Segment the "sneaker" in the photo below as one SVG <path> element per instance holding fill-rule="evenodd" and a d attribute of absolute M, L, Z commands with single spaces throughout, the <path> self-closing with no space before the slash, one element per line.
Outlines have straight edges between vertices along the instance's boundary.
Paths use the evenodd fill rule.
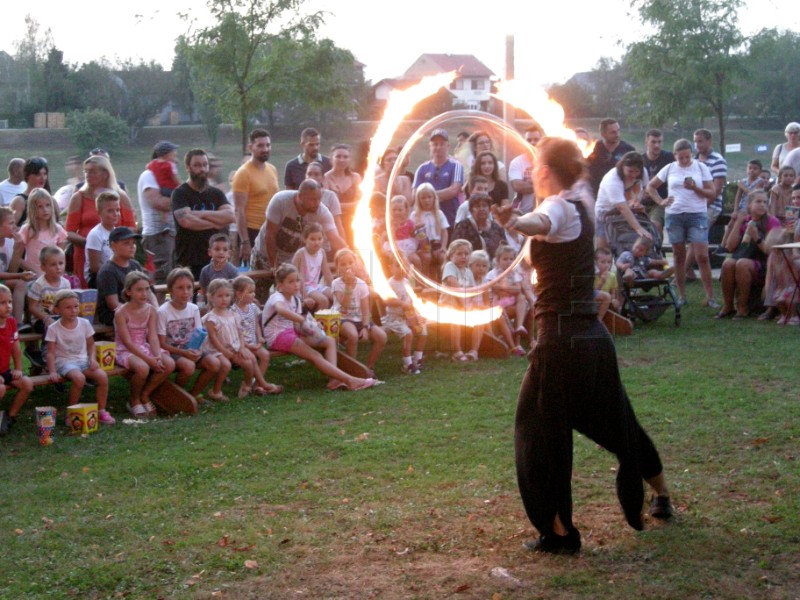
<path fill-rule="evenodd" d="M 0 413 L 0 436 L 5 436 L 10 430 L 16 421 L 15 417 L 9 415 L 5 410 Z"/>
<path fill-rule="evenodd" d="M 676 307 L 678 308 L 682 308 L 686 306 L 688 306 L 688 301 L 685 297 L 681 297 L 676 303 Z"/>
<path fill-rule="evenodd" d="M 650 516 L 664 520 L 670 519 L 673 515 L 673 510 L 669 496 L 659 495 L 654 495 L 651 500 L 649 512 Z"/>
<path fill-rule="evenodd" d="M 98 418 L 99 422 L 105 425 L 112 425 L 116 423 L 115 419 L 108 411 L 104 410 L 100 410 L 98 414 Z"/>
<path fill-rule="evenodd" d="M 574 555 L 581 549 L 581 539 L 578 530 L 573 528 L 567 536 L 560 536 L 553 533 L 545 535 L 541 535 L 537 540 L 524 542 L 523 547 L 530 551 L 566 555 Z"/>
<path fill-rule="evenodd" d="M 33 367 L 40 368 L 44 368 L 45 364 L 43 356 L 41 351 L 37 349 L 25 348 L 24 354 L 28 359 Z"/>
<path fill-rule="evenodd" d="M 420 373 L 419 369 L 416 364 L 413 362 L 407 365 L 404 364 L 401 369 L 404 374 L 416 375 Z"/>

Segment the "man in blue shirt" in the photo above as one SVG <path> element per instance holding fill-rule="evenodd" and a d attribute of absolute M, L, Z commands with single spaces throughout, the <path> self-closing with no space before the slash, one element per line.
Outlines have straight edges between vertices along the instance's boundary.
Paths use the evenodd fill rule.
<path fill-rule="evenodd" d="M 438 194 L 440 208 L 448 220 L 450 234 L 455 223 L 457 210 L 461 200 L 461 192 L 464 181 L 464 174 L 463 167 L 459 161 L 449 156 L 450 147 L 448 134 L 445 129 L 436 129 L 430 134 L 429 143 L 431 159 L 419 166 L 415 174 L 413 187 L 416 188 L 423 183 L 431 183 Z"/>

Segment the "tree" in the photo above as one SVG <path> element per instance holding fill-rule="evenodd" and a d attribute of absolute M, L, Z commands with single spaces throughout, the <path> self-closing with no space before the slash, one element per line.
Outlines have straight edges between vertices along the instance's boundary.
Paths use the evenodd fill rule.
<path fill-rule="evenodd" d="M 123 86 L 123 92 L 121 104 L 120 117 L 127 122 L 129 130 L 129 142 L 134 143 L 141 128 L 165 106 L 169 100 L 173 86 L 169 74 L 165 72 L 161 66 L 153 61 L 149 63 L 140 62 L 136 64 L 128 61 L 122 63 L 117 71 L 117 76 L 121 79 Z"/>
<path fill-rule="evenodd" d="M 284 39 L 292 39 L 312 35 L 322 22 L 322 13 L 300 14 L 306 0 L 206 0 L 214 25 L 194 32 L 187 40 L 192 62 L 195 67 L 204 69 L 219 87 L 212 91 L 219 114 L 234 121 L 241 128 L 242 151 L 246 151 L 249 116 L 265 105 L 264 96 L 265 86 L 281 66 L 271 56 L 272 46 Z"/>
<path fill-rule="evenodd" d="M 76 147 L 83 155 L 87 155 L 91 149 L 100 146 L 112 150 L 125 144 L 128 136 L 128 129 L 125 122 L 101 109 L 93 109 L 85 111 L 76 111 L 68 115 L 67 124 Z"/>
<path fill-rule="evenodd" d="M 63 52 L 54 47 L 49 52 L 43 66 L 43 103 L 42 108 L 45 112 L 64 111 L 72 107 L 72 100 L 73 96 L 70 79 L 72 74 L 70 68 L 63 61 Z"/>
<path fill-rule="evenodd" d="M 744 74 L 736 102 L 736 107 L 741 114 L 768 119 L 773 126 L 783 127 L 786 123 L 797 119 L 797 108 L 800 104 L 800 80 L 792 75 L 800 61 L 800 34 L 789 31 L 779 31 L 775 29 L 764 29 L 749 39 L 749 50 L 743 57 Z"/>
<path fill-rule="evenodd" d="M 639 112 L 647 115 L 651 122 L 662 122 L 679 118 L 684 115 L 703 117 L 711 114 L 716 117 L 720 135 L 719 148 L 722 153 L 725 147 L 725 119 L 742 69 L 740 51 L 744 41 L 739 29 L 737 12 L 742 5 L 742 0 L 635 0 L 633 5 L 638 11 L 641 22 L 654 33 L 642 41 L 631 44 L 628 48 L 625 60 L 631 75 L 632 93 L 639 102 Z"/>
<path fill-rule="evenodd" d="M 77 96 L 75 102 L 77 109 L 101 109 L 115 116 L 119 116 L 123 101 L 124 87 L 121 79 L 115 75 L 110 65 L 102 60 L 82 64 L 74 74 L 74 85 Z"/>

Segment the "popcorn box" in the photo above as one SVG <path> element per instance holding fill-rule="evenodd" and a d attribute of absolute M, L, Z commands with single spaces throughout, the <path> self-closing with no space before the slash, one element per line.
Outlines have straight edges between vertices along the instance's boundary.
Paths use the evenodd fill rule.
<path fill-rule="evenodd" d="M 52 434 L 55 428 L 57 419 L 57 408 L 50 406 L 43 407 L 35 407 L 37 430 L 37 434 L 41 445 L 46 446 L 53 444 Z"/>
<path fill-rule="evenodd" d="M 95 347 L 97 361 L 101 369 L 108 371 L 112 370 L 115 365 L 115 358 L 116 346 L 115 342 L 109 342 L 106 341 L 102 342 L 96 342 Z"/>
<path fill-rule="evenodd" d="M 331 337 L 338 341 L 339 332 L 341 321 L 341 314 L 330 309 L 326 309 L 315 312 L 314 314 L 315 318 L 322 328 L 326 335 Z"/>
<path fill-rule="evenodd" d="M 70 432 L 74 434 L 87 434 L 96 432 L 98 428 L 98 405 L 95 403 L 83 403 L 67 407 L 67 422 Z"/>
<path fill-rule="evenodd" d="M 97 299 L 97 289 L 86 289 L 84 290 L 75 290 L 79 298 L 79 316 L 93 319 L 95 314 Z"/>

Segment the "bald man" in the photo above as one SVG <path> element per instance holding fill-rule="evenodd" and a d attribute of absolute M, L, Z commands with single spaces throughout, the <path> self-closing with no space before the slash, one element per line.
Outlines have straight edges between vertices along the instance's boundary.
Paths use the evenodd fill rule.
<path fill-rule="evenodd" d="M 0 205 L 5 206 L 9 205 L 13 198 L 25 192 L 27 186 L 23 179 L 23 171 L 25 160 L 20 158 L 12 158 L 8 165 L 8 178 L 0 182 Z"/>

